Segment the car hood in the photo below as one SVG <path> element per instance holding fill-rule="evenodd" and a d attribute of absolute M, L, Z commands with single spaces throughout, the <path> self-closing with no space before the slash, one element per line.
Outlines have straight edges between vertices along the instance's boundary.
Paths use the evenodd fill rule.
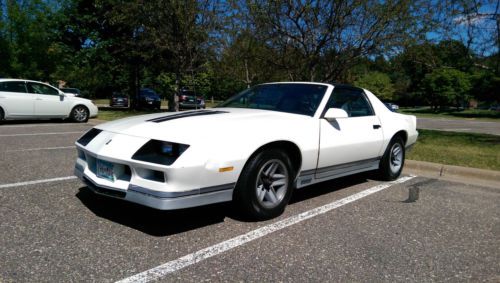
<path fill-rule="evenodd" d="M 301 120 L 314 118 L 308 116 L 264 110 L 233 108 L 215 108 L 208 110 L 200 110 L 172 113 L 161 113 L 137 116 L 117 120 L 99 125 L 95 128 L 114 133 L 128 135 L 188 144 L 205 141 L 213 138 L 226 139 L 233 137 L 241 138 L 245 136 L 251 135 L 257 132 L 261 135 L 267 132 L 279 132 L 287 129 L 291 129 Z"/>

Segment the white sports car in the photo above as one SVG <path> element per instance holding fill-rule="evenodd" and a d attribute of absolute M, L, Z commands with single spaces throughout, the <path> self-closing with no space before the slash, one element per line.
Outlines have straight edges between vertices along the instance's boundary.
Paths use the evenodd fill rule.
<path fill-rule="evenodd" d="M 391 112 L 377 97 L 367 90 L 345 85 L 314 83 L 263 83 L 239 93 L 215 108 L 177 113 L 160 113 L 122 119 L 98 125 L 83 135 L 76 143 L 78 154 L 74 173 L 96 193 L 118 198 L 163 210 L 184 208 L 234 200 L 247 215 L 257 219 L 264 219 L 274 217 L 282 213 L 291 196 L 293 189 L 336 178 L 365 171 L 377 170 L 381 179 L 390 180 L 398 178 L 403 168 L 406 149 L 414 144 L 418 136 L 415 117 Z"/>

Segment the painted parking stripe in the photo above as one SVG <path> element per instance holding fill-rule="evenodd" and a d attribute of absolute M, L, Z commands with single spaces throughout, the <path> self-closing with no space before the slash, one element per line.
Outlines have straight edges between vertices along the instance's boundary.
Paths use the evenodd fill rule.
<path fill-rule="evenodd" d="M 151 269 L 118 281 L 119 283 L 138 282 L 148 282 L 160 279 L 174 272 L 207 259 L 225 252 L 242 245 L 303 221 L 325 213 L 342 206 L 360 199 L 390 187 L 395 184 L 403 183 L 414 178 L 416 176 L 406 176 L 395 181 L 381 184 L 360 192 L 347 197 L 282 220 L 262 227 L 220 243 L 198 251 L 184 256 Z"/>
<path fill-rule="evenodd" d="M 12 150 L 8 150 L 5 152 L 16 152 L 33 151 L 50 150 L 68 149 L 73 149 L 77 147 L 75 146 L 63 146 L 59 147 L 55 147 L 37 148 L 20 149 Z"/>
<path fill-rule="evenodd" d="M 34 136 L 47 135 L 51 135 L 70 134 L 80 134 L 85 132 L 83 131 L 74 131 L 72 132 L 60 132 L 42 133 L 37 133 L 19 134 L 8 134 L 0 135 L 0 137 L 8 137 L 25 136 Z"/>
<path fill-rule="evenodd" d="M 4 125 L 0 126 L 0 130 L 2 128 L 22 128 L 41 127 L 49 127 L 51 126 L 56 127 L 68 125 L 69 126 L 88 126 L 87 124 L 77 123 L 65 123 L 63 124 L 30 124 L 12 125 Z"/>
<path fill-rule="evenodd" d="M 32 185 L 37 184 L 55 182 L 69 180 L 75 179 L 78 177 L 74 176 L 65 176 L 67 177 L 62 177 L 47 179 L 36 180 L 30 181 L 20 182 L 16 183 L 4 184 L 0 184 L 0 189 L 9 188 L 15 187 Z"/>

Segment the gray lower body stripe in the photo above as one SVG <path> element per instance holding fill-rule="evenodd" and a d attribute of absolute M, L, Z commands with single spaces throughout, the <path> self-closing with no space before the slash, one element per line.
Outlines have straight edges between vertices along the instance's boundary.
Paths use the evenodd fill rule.
<path fill-rule="evenodd" d="M 347 163 L 337 165 L 326 167 L 318 168 L 316 171 L 317 174 L 326 172 L 331 171 L 343 169 L 361 165 L 366 164 L 380 160 L 380 158 L 378 157 L 376 158 L 368 159 L 364 160 Z"/>
<path fill-rule="evenodd" d="M 382 158 L 380 157 L 376 157 L 378 158 L 374 158 L 358 161 L 346 163 L 341 164 L 332 166 L 324 167 L 316 169 L 305 170 L 300 172 L 299 177 L 305 177 L 303 176 L 318 174 L 326 172 L 333 171 L 356 166 L 366 164 L 373 162 L 378 161 Z"/>
<path fill-rule="evenodd" d="M 230 184 L 219 185 L 210 187 L 206 187 L 189 191 L 179 192 L 173 192 L 153 191 L 143 187 L 135 185 L 130 185 L 128 190 L 158 198 L 176 198 L 196 195 L 214 192 L 233 189 L 236 183 L 228 183 Z"/>

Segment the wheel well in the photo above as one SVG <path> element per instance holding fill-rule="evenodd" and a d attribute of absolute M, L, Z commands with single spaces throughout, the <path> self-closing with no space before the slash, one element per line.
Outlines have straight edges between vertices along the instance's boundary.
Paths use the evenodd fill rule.
<path fill-rule="evenodd" d="M 402 138 L 404 143 L 404 145 L 406 145 L 407 139 L 407 132 L 403 130 L 400 131 L 395 134 L 394 135 L 392 139 L 391 140 L 398 136 Z"/>
<path fill-rule="evenodd" d="M 301 152 L 297 145 L 292 142 L 288 141 L 276 141 L 264 145 L 259 148 L 250 156 L 249 160 L 254 156 L 260 152 L 264 150 L 272 149 L 276 149 L 283 150 L 289 157 L 293 167 L 294 172 L 297 174 L 301 167 L 302 159 Z"/>

